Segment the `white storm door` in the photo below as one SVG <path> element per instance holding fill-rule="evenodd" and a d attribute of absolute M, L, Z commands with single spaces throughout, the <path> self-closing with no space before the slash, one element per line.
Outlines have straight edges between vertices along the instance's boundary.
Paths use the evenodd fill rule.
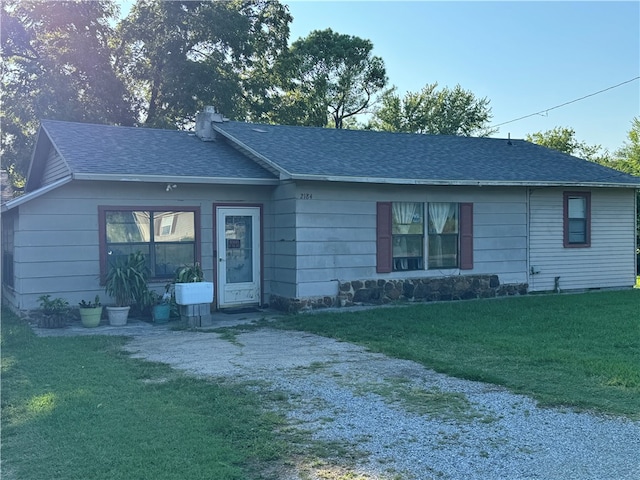
<path fill-rule="evenodd" d="M 252 304 L 259 304 L 261 296 L 260 285 L 261 276 L 260 271 L 260 207 L 216 207 L 216 219 L 218 266 L 218 307 L 222 308 Z"/>

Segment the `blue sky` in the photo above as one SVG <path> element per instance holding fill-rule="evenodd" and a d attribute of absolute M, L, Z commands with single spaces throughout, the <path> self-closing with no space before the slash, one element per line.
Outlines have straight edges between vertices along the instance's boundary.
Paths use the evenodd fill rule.
<path fill-rule="evenodd" d="M 396 85 L 399 95 L 418 91 L 428 83 L 438 82 L 439 86 L 453 87 L 458 84 L 479 98 L 488 97 L 493 115 L 492 125 L 496 125 L 551 108 L 614 86 L 640 76 L 640 2 L 474 1 L 395 1 L 283 0 L 294 18 L 291 26 L 290 43 L 316 30 L 330 28 L 339 33 L 358 36 L 372 41 L 375 55 L 382 57 L 385 62 L 390 85 Z M 636 79 L 621 86 L 554 110 L 501 126 L 496 136 L 522 138 L 527 134 L 550 130 L 557 126 L 574 128 L 577 139 L 591 145 L 599 144 L 613 152 L 625 142 L 633 118 L 640 115 L 640 80 Z M 134 0 L 120 0 L 123 9 L 127 12 Z"/>
<path fill-rule="evenodd" d="M 453 87 L 458 84 L 478 97 L 487 97 L 491 102 L 494 125 L 548 109 L 640 76 L 640 2 L 521 2 L 335 1 L 285 0 L 293 17 L 290 42 L 307 35 L 313 30 L 329 28 L 337 32 L 370 39 L 374 46 L 374 54 L 384 58 L 390 85 L 397 85 L 399 94 L 418 91 L 426 84 L 436 82 L 441 86 Z M 522 138 L 529 133 L 549 130 L 557 126 L 574 128 L 577 139 L 591 145 L 599 144 L 613 151 L 623 145 L 634 116 L 640 116 L 640 79 L 546 113 L 501 126 L 496 136 Z"/>

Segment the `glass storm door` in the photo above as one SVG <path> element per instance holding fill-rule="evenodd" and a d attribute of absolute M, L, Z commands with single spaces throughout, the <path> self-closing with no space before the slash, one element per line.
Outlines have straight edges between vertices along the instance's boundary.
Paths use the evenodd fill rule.
<path fill-rule="evenodd" d="M 260 209 L 256 207 L 216 207 L 218 259 L 218 308 L 225 308 L 260 303 Z"/>

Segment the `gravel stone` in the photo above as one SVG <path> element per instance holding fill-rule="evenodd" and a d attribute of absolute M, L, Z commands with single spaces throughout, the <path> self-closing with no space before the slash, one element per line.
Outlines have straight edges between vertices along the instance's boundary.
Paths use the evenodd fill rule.
<path fill-rule="evenodd" d="M 125 332 L 132 338 L 126 347 L 135 357 L 164 363 L 193 375 L 254 382 L 259 393 L 284 392 L 288 398 L 287 403 L 264 400 L 267 407 L 279 409 L 296 428 L 310 432 L 314 439 L 345 445 L 337 454 L 348 457 L 344 461 L 354 478 L 379 479 L 401 478 L 406 479 L 489 480 L 495 479 L 592 480 L 635 480 L 640 478 L 640 422 L 618 417 L 575 412 L 567 408 L 541 408 L 529 397 L 514 394 L 494 385 L 457 379 L 437 373 L 413 362 L 389 358 L 358 346 L 305 333 L 262 328 L 237 334 L 234 342 L 225 340 L 215 333 L 179 331 L 136 324 Z M 109 328 L 107 334 L 123 334 L 121 330 Z M 70 334 L 66 332 L 44 332 L 53 335 Z M 303 478 L 295 472 L 286 478 Z M 86 330 L 76 329 L 78 334 L 90 334 Z M 338 478 L 318 475 L 310 478 Z"/>

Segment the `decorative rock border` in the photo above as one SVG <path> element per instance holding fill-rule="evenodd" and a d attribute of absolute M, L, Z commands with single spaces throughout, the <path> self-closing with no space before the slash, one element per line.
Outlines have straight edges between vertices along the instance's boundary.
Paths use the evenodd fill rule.
<path fill-rule="evenodd" d="M 304 310 L 333 307 L 342 307 L 367 304 L 374 305 L 385 304 L 393 302 L 421 302 L 465 300 L 469 299 L 519 295 L 526 295 L 528 290 L 528 284 L 507 284 L 501 285 L 497 275 L 461 275 L 455 276 L 432 278 L 359 280 L 339 283 L 339 292 L 337 297 L 324 297 L 297 299 L 290 299 L 273 295 L 270 299 L 270 306 L 275 309 L 292 313 Z"/>

